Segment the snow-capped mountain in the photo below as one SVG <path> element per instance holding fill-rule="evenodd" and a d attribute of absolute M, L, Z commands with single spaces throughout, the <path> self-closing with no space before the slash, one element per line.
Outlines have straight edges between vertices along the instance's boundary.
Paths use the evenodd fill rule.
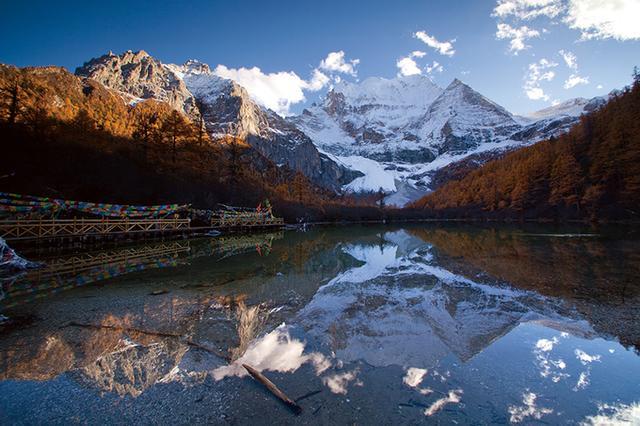
<path fill-rule="evenodd" d="M 600 107 L 607 102 L 607 98 L 603 97 L 596 97 L 591 99 L 579 98 L 574 98 L 550 107 L 539 110 L 528 115 L 528 118 L 534 121 L 545 119 L 551 119 L 563 117 L 578 117 L 585 113 L 593 111 Z"/>
<path fill-rule="evenodd" d="M 312 138 L 316 145 L 336 155 L 360 155 L 380 161 L 404 160 L 406 156 L 412 158 L 433 157 L 429 151 L 423 153 L 424 146 L 418 144 L 416 130 L 411 127 L 426 114 L 431 105 L 444 91 L 427 78 L 420 75 L 393 79 L 369 78 L 360 83 L 341 83 L 329 91 L 322 104 L 303 111 L 302 115 L 290 119 Z"/>
<path fill-rule="evenodd" d="M 464 152 L 476 148 L 483 142 L 503 140 L 519 128 L 518 124 L 507 110 L 486 98 L 456 78 L 431 105 L 426 114 L 417 125 L 419 138 L 423 143 L 428 144 L 435 150 L 436 154 Z"/>
<path fill-rule="evenodd" d="M 259 105 L 244 88 L 235 82 L 216 76 L 207 64 L 192 59 L 182 65 L 164 64 L 143 51 L 135 52 L 128 51 L 120 55 L 108 54 L 91 60 L 76 70 L 76 74 L 93 79 L 136 100 L 152 98 L 164 101 L 195 119 L 203 117 L 206 128 L 214 137 L 230 135 L 245 139 L 254 149 L 275 163 L 303 173 L 317 184 L 336 191 L 375 192 L 381 189 L 388 194 L 387 204 L 402 205 L 415 200 L 456 174 L 448 170 L 456 164 L 478 165 L 509 150 L 566 132 L 586 112 L 592 111 L 605 103 L 607 98 L 575 99 L 522 117 L 516 116 L 457 79 L 443 89 L 434 84 L 429 77 L 418 75 L 389 79 L 373 77 L 358 83 L 341 82 L 330 90 L 319 105 L 313 105 L 298 116 L 285 118 Z"/>
<path fill-rule="evenodd" d="M 507 150 L 563 133 L 576 122 L 581 114 L 597 108 L 606 101 L 601 98 L 572 100 L 560 105 L 537 112 L 528 117 L 517 117 L 457 79 L 442 90 L 427 77 L 418 75 L 391 79 L 369 78 L 360 83 L 342 83 L 333 88 L 320 104 L 304 110 L 302 114 L 289 119 L 310 137 L 318 147 L 339 162 L 364 174 L 344 187 L 351 191 L 377 191 L 381 189 L 388 193 L 387 204 L 403 205 L 423 195 L 444 179 L 436 177 L 439 170 L 470 157 L 486 160 L 500 155 Z"/>
<path fill-rule="evenodd" d="M 556 137 L 563 133 L 567 132 L 579 119 L 581 115 L 591 112 L 603 106 L 612 95 L 605 97 L 595 97 L 591 99 L 579 98 L 571 99 L 564 102 L 529 114 L 525 117 L 517 117 L 518 121 L 524 127 L 519 131 L 512 135 L 512 139 L 526 142 L 529 141 L 536 141 L 552 137 Z"/>
<path fill-rule="evenodd" d="M 274 112 L 260 106 L 252 99 L 244 88 L 233 81 L 221 78 L 212 73 L 208 65 L 191 59 L 182 65 L 164 64 L 143 51 L 135 52 L 128 51 L 119 56 L 110 53 L 90 61 L 76 70 L 75 74 L 96 80 L 108 87 L 142 99 L 152 98 L 167 102 L 176 109 L 184 112 L 192 118 L 202 115 L 207 131 L 215 137 L 230 135 L 244 139 L 257 151 L 279 166 L 286 166 L 293 170 L 302 172 L 318 185 L 337 191 L 359 174 L 334 161 L 326 155 L 319 152 L 306 135 Z"/>

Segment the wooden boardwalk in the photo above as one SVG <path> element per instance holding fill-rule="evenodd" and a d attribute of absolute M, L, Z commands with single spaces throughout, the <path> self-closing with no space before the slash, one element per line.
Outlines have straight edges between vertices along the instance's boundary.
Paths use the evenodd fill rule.
<path fill-rule="evenodd" d="M 182 231 L 188 231 L 190 227 L 190 219 L 115 219 L 111 218 L 91 219 L 80 218 L 82 219 L 47 219 L 25 220 L 12 220 L 0 221 L 0 236 L 9 241 L 14 240 L 37 239 L 91 236 L 98 236 L 123 234 L 158 233 Z"/>
<path fill-rule="evenodd" d="M 230 229 L 282 227 L 284 223 L 282 219 L 262 213 L 248 212 L 222 212 L 212 217 L 209 226 L 193 227 L 189 218 L 156 218 L 140 219 L 118 218 L 105 218 L 89 219 L 85 218 L 65 219 L 7 220 L 0 221 L 0 236 L 8 241 L 21 240 L 33 240 L 62 238 L 103 237 L 122 235 L 159 235 L 175 233 L 183 233 L 187 234 L 215 229 L 220 230 Z"/>

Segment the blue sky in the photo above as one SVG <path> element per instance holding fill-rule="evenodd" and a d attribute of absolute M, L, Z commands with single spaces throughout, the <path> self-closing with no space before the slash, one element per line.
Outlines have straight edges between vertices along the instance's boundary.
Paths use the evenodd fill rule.
<path fill-rule="evenodd" d="M 379 1 L 212 1 L 190 2 L 137 0 L 132 2 L 51 1 L 7 2 L 0 3 L 0 62 L 18 65 L 62 65 L 72 70 L 90 58 L 107 52 L 143 49 L 166 63 L 181 63 L 190 58 L 197 58 L 229 76 L 241 79 L 255 96 L 267 103 L 277 101 L 282 113 L 294 113 L 323 94 L 337 78 L 349 81 L 375 76 L 392 78 L 401 72 L 426 74 L 443 87 L 456 77 L 515 113 L 527 113 L 576 96 L 593 97 L 628 84 L 633 66 L 640 65 L 640 26 L 635 21 L 640 14 L 640 0 L 559 0 Z M 322 73 L 329 81 L 318 80 L 316 71 Z M 341 55 L 326 58 L 332 52 L 345 52 Z M 267 84 L 269 93 L 261 93 Z"/>

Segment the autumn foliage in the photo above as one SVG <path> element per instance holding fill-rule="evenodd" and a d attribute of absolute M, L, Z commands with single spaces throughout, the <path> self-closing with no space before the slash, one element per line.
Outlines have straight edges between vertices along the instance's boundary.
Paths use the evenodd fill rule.
<path fill-rule="evenodd" d="M 271 199 L 277 213 L 292 222 L 300 218 L 311 220 L 378 220 L 383 214 L 368 197 L 339 196 L 315 185 L 299 172 L 277 166 L 242 140 L 228 135 L 213 141 L 204 130 L 202 121 L 194 122 L 165 103 L 152 100 L 141 101 L 119 92 L 108 89 L 93 80 L 80 78 L 59 67 L 40 67 L 22 68 L 0 65 L 0 190 L 88 201 L 140 204 L 191 203 L 194 207 L 215 209 L 221 203 L 254 207 L 266 198 Z"/>
<path fill-rule="evenodd" d="M 425 209 L 432 215 L 439 217 L 477 218 L 550 219 L 617 219 L 640 220 L 640 77 L 634 72 L 634 84 L 622 93 L 615 96 L 602 109 L 582 117 L 580 122 L 566 134 L 513 152 L 500 159 L 488 163 L 457 181 L 452 181 L 415 203 L 413 207 Z"/>

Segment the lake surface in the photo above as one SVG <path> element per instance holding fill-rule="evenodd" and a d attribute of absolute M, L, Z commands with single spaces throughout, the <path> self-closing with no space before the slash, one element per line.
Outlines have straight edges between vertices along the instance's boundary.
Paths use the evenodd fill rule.
<path fill-rule="evenodd" d="M 597 424 L 607 421 L 640 421 L 640 234 L 632 229 L 433 225 L 317 227 L 307 232 L 291 231 L 258 235 L 160 242 L 96 250 L 78 249 L 75 253 L 23 252 L 28 258 L 46 261 L 45 269 L 3 279 L 0 312 L 7 318 L 0 324 L 0 424 L 138 423 L 331 424 L 412 424 L 428 422 L 466 424 Z M 242 362 L 257 368 L 303 408 L 297 416 L 243 370 Z"/>

